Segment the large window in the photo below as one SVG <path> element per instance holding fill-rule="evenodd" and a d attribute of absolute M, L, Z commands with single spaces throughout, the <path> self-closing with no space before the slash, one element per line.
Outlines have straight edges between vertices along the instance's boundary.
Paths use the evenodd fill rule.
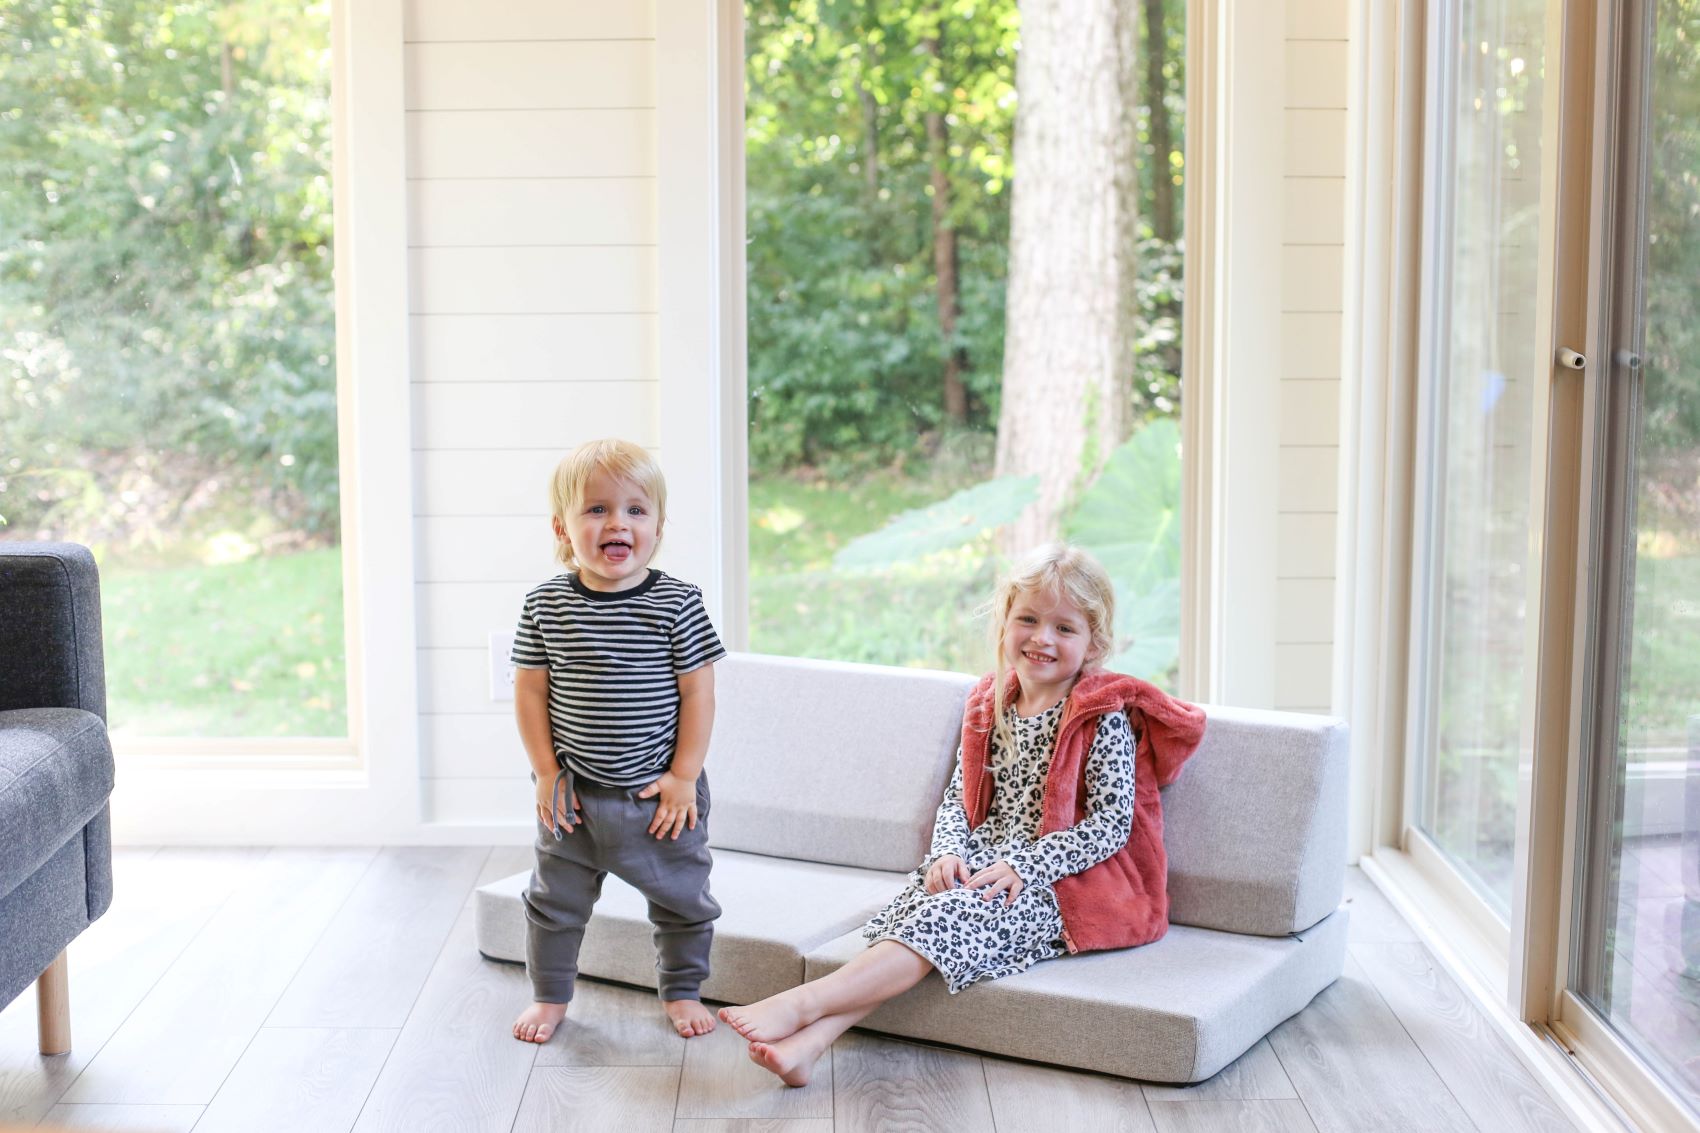
<path fill-rule="evenodd" d="M 1543 73 L 1544 0 L 1477 0 L 1436 9 L 1430 204 L 1436 238 L 1430 245 L 1425 294 L 1425 470 L 1430 551 L 1416 629 L 1430 660 L 1418 690 L 1420 782 L 1415 823 L 1503 917 L 1510 898 L 1523 685 L 1530 504 L 1532 388 L 1546 368 L 1536 342 Z"/>
<path fill-rule="evenodd" d="M 1409 638 L 1394 645 L 1410 659 L 1406 749 L 1383 779 L 1381 843 L 1370 867 L 1422 907 L 1436 929 L 1432 940 L 1510 1017 L 1550 1032 L 1564 1048 L 1529 1042 L 1524 1053 L 1565 1073 L 1579 1061 L 1634 1119 L 1649 1128 L 1700 1128 L 1700 505 L 1700 183 L 1700 10 L 1687 0 L 1555 4 L 1547 0 L 1463 0 L 1410 15 L 1405 60 L 1424 33 L 1421 182 L 1394 190 L 1422 220 L 1421 295 L 1414 360 L 1389 349 L 1419 410 L 1413 472 Z M 1414 130 L 1419 107 L 1391 104 L 1390 117 Z M 1529 1030 L 1513 1023 L 1505 1034 L 1526 1042 Z"/>
<path fill-rule="evenodd" d="M 1184 2 L 1087 4 L 1066 27 L 1050 6 L 988 0 L 967 4 L 799 4 L 752 0 L 746 4 L 751 647 L 762 652 L 981 671 L 990 665 L 986 626 L 975 616 L 1002 561 L 1047 538 L 1068 537 L 1098 552 L 1115 577 L 1120 600 L 1118 668 L 1161 680 L 1172 678 L 1179 640 L 1179 413 Z"/>
<path fill-rule="evenodd" d="M 110 721 L 119 736 L 346 736 L 347 729 L 339 510 L 330 169 L 330 6 L 261 0 L 7 0 L 1 5 L 0 156 L 8 172 L 0 202 L 0 539 L 70 539 L 93 546 L 102 569 Z"/>

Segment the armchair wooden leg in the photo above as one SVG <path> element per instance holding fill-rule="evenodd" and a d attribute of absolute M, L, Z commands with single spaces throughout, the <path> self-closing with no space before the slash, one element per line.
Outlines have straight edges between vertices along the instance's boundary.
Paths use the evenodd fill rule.
<path fill-rule="evenodd" d="M 44 1055 L 67 1054 L 71 1049 L 71 1036 L 68 982 L 68 952 L 62 951 L 42 973 L 37 982 L 39 1050 Z"/>

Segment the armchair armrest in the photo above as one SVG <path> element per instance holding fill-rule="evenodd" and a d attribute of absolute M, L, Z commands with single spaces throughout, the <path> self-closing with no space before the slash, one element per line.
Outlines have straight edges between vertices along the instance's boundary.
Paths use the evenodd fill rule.
<path fill-rule="evenodd" d="M 98 573 L 90 550 L 73 543 L 0 542 L 0 710 L 53 707 L 82 709 L 106 719 L 106 703 Z"/>

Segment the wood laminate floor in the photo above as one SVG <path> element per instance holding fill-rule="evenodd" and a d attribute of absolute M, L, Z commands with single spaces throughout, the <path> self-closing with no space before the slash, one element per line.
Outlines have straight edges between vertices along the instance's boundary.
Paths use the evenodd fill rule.
<path fill-rule="evenodd" d="M 522 968 L 483 961 L 474 950 L 469 898 L 474 886 L 527 867 L 527 848 L 118 850 L 115 905 L 71 949 L 74 1053 L 49 1060 L 36 1055 L 34 994 L 27 993 L 0 1013 L 0 1127 L 45 1125 L 71 1129 L 210 1133 L 614 1130 L 618 1133 L 817 1133 L 909 1130 L 1170 1133 L 1225 1130 L 1307 1133 L 1443 1130 L 1501 1133 L 1572 1128 L 1373 886 L 1350 870 L 1351 938 L 1346 975 L 1215 1079 L 1187 1089 L 1157 1087 L 855 1033 L 839 1042 L 807 1089 L 789 1090 L 750 1064 L 730 1028 L 686 1043 L 666 1027 L 652 994 L 585 981 L 565 1032 L 543 1048 L 513 1042 L 508 1027 L 529 996 Z"/>

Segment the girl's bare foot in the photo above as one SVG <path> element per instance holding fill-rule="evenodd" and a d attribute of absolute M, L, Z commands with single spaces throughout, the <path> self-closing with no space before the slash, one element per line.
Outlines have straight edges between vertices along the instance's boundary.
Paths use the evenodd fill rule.
<path fill-rule="evenodd" d="M 522 1012 L 514 1024 L 513 1034 L 516 1039 L 527 1042 L 546 1043 L 561 1023 L 567 1011 L 568 1004 L 535 1002 Z"/>
<path fill-rule="evenodd" d="M 685 1000 L 663 1001 L 664 1010 L 678 1033 L 687 1038 L 707 1034 L 715 1028 L 714 1016 L 696 999 L 683 999 Z"/>
<path fill-rule="evenodd" d="M 811 1049 L 796 1036 L 773 1044 L 757 1041 L 749 1043 L 749 1057 L 753 1062 L 777 1076 L 787 1085 L 800 1088 L 808 1083 L 820 1052 Z"/>
<path fill-rule="evenodd" d="M 784 992 L 747 1006 L 730 1006 L 719 1009 L 719 1017 L 746 1039 L 770 1043 L 789 1037 L 812 1020 L 806 1018 L 795 1000 Z"/>

